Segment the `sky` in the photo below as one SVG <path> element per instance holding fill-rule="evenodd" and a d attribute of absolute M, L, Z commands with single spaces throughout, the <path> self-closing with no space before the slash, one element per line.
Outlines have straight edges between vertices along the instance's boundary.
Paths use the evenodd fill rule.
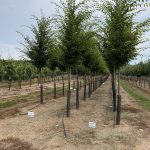
<path fill-rule="evenodd" d="M 41 8 L 43 12 L 46 16 L 47 16 L 55 14 L 55 6 L 50 2 L 59 2 L 59 0 L 0 0 L 0 57 L 4 58 L 5 59 L 11 58 L 18 59 L 22 59 L 23 54 L 20 52 L 20 48 L 22 48 L 21 44 L 23 41 L 22 37 L 15 31 L 20 31 L 21 33 L 30 34 L 30 30 L 26 28 L 22 26 L 24 25 L 30 25 L 34 23 L 32 19 L 31 20 L 32 15 L 40 16 Z M 145 60 L 150 59 L 150 48 L 145 50 L 140 51 L 140 54 L 135 60 L 131 61 L 132 64 L 137 63 L 142 60 L 143 61 L 147 61 Z M 150 8 L 146 8 L 146 11 L 141 13 L 138 17 L 137 15 L 136 21 L 141 21 L 145 19 L 146 18 L 150 17 Z M 149 41 L 144 44 L 140 45 L 140 47 L 150 47 L 150 41 Z M 150 32 L 146 32 L 146 38 L 147 36 L 150 40 Z"/>

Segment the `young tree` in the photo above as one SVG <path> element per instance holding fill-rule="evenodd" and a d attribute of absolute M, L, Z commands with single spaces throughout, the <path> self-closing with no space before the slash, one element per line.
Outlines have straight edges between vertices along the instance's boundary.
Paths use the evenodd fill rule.
<path fill-rule="evenodd" d="M 25 71 L 26 77 L 29 79 L 30 83 L 30 88 L 32 84 L 32 78 L 34 73 L 34 69 L 32 65 L 30 63 L 26 63 L 28 64 L 24 64 L 26 65 L 25 67 Z"/>
<path fill-rule="evenodd" d="M 47 18 L 42 15 L 42 17 L 41 18 L 37 18 L 35 15 L 33 18 L 36 22 L 36 25 L 32 25 L 30 28 L 31 31 L 33 35 L 31 36 L 33 37 L 25 36 L 22 34 L 21 34 L 24 39 L 25 43 L 24 45 L 23 43 L 25 50 L 24 48 L 23 52 L 30 60 L 33 65 L 38 69 L 40 78 L 41 92 L 41 105 L 43 102 L 43 94 L 42 90 L 43 88 L 41 76 L 41 72 L 43 67 L 46 66 L 47 61 L 49 58 L 49 54 L 48 52 L 51 47 L 52 44 L 50 43 L 54 40 L 51 40 L 53 35 L 52 31 L 50 27 L 51 20 L 49 19 L 51 18 Z"/>
<path fill-rule="evenodd" d="M 42 70 L 42 71 L 43 76 L 44 80 L 45 83 L 46 79 L 48 79 L 50 74 L 50 69 L 48 67 L 44 67 Z"/>
<path fill-rule="evenodd" d="M 57 16 L 57 19 L 60 24 L 58 24 L 58 26 L 60 30 L 60 49 L 62 49 L 62 59 L 64 66 L 66 66 L 68 73 L 68 87 L 67 110 L 67 117 L 71 116 L 70 115 L 70 98 L 71 94 L 70 85 L 70 80 L 71 68 L 77 68 L 77 67 L 81 62 L 82 58 L 81 60 L 82 53 L 81 48 L 80 49 L 82 43 L 81 34 L 84 24 L 84 23 L 89 17 L 89 12 L 86 8 L 85 10 L 86 0 L 83 0 L 77 4 L 76 0 L 67 0 L 64 2 L 61 1 L 61 6 L 59 6 L 59 8 L 61 7 L 64 14 L 63 16 Z M 76 104 L 76 108 L 79 108 L 79 99 L 77 95 Z M 77 84 L 78 82 L 78 76 L 77 78 Z M 78 93 L 78 89 L 77 87 L 77 91 Z"/>
<path fill-rule="evenodd" d="M 5 60 L 3 61 L 4 69 L 3 71 L 5 72 L 3 72 L 5 76 L 9 83 L 7 84 L 9 84 L 8 87 L 10 91 L 13 79 L 14 78 L 16 73 L 15 74 L 15 69 L 14 60 L 10 59 L 9 60 Z"/>
<path fill-rule="evenodd" d="M 105 58 L 112 73 L 113 74 L 115 74 L 117 69 L 118 73 L 118 92 L 117 99 L 118 97 L 117 114 L 117 119 L 116 123 L 120 125 L 120 107 L 121 103 L 120 86 L 120 68 L 127 63 L 134 57 L 136 56 L 137 52 L 136 46 L 141 43 L 143 42 L 143 41 L 142 37 L 143 33 L 147 31 L 150 24 L 150 20 L 148 19 L 142 22 L 138 23 L 134 22 L 134 18 L 139 12 L 132 6 L 136 3 L 131 0 L 121 1 L 123 0 L 113 0 L 111 1 L 107 1 L 100 7 L 101 11 L 105 14 L 105 22 L 102 24 L 105 25 L 101 27 L 101 31 L 103 31 L 101 35 L 102 43 L 102 48 L 101 48 L 103 55 Z M 114 75 L 112 79 L 116 79 L 116 75 Z"/>
<path fill-rule="evenodd" d="M 108 73 L 108 69 L 106 64 L 101 54 L 100 52 L 99 54 L 99 42 L 100 42 L 97 34 L 96 31 L 92 30 L 94 31 L 88 31 L 84 32 L 82 37 L 83 41 L 82 43 L 83 53 L 82 52 L 83 58 L 83 64 L 91 73 L 91 74 L 95 75 L 93 74 L 103 74 Z"/>
<path fill-rule="evenodd" d="M 59 66 L 60 62 L 61 64 L 60 60 L 61 54 L 61 50 L 59 48 L 57 43 L 55 42 L 58 40 L 55 40 L 54 43 L 53 48 L 49 50 L 49 57 L 48 61 L 47 66 L 48 67 L 50 68 L 52 72 L 52 76 L 54 84 L 54 97 L 56 100 L 56 70 Z"/>
<path fill-rule="evenodd" d="M 20 90 L 21 88 L 22 79 L 25 74 L 25 66 L 24 65 L 20 63 L 21 64 L 17 64 L 15 68 L 16 77 L 18 78 L 18 83 Z"/>
<path fill-rule="evenodd" d="M 3 81 L 4 79 L 5 67 L 5 61 L 0 58 L 0 81 Z"/>

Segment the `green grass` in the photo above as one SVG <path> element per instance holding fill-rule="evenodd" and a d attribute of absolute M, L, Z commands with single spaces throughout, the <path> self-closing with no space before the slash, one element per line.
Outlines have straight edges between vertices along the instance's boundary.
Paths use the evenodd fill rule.
<path fill-rule="evenodd" d="M 130 84 L 126 82 L 121 80 L 121 84 L 124 90 L 128 93 L 142 106 L 143 106 L 143 108 L 149 111 L 150 111 L 150 98 L 149 98 L 142 93 L 142 91 L 141 91 L 135 87 L 134 87 Z"/>
<path fill-rule="evenodd" d="M 8 101 L 6 102 L 0 103 L 0 110 L 4 108 L 10 107 L 18 103 L 15 101 Z"/>
<path fill-rule="evenodd" d="M 8 108 L 17 104 L 22 103 L 28 102 L 31 101 L 38 101 L 38 99 L 40 103 L 40 92 L 35 92 L 25 95 L 17 96 L 10 98 L 5 99 L 5 102 L 0 102 L 0 110 L 6 108 Z M 49 89 L 43 90 L 43 94 L 44 98 L 49 98 L 49 96 L 50 94 L 53 98 L 53 88 L 51 88 Z M 62 94 L 62 87 L 57 87 L 57 94 Z M 67 88 L 65 85 L 65 93 Z"/>

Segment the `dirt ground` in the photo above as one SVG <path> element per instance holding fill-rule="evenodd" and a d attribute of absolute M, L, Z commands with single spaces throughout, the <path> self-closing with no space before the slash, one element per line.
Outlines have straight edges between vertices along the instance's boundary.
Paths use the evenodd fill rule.
<path fill-rule="evenodd" d="M 22 87 L 21 89 L 17 88 L 13 88 L 15 87 L 11 88 L 10 92 L 9 90 L 5 88 L 1 88 L 0 91 L 0 101 L 3 101 L 8 99 L 9 98 L 15 97 L 18 96 L 27 95 L 27 94 L 35 92 L 40 91 L 40 86 L 36 85 L 38 84 L 33 84 L 30 88 L 29 85 L 22 86 Z M 54 87 L 54 83 L 52 82 L 48 82 L 50 83 L 43 83 L 43 86 L 44 90 L 49 90 L 47 89 L 52 88 Z M 60 81 L 58 82 L 57 80 L 56 85 L 58 87 L 62 87 L 62 81 Z M 65 86 L 67 85 L 67 81 L 65 81 Z"/>
<path fill-rule="evenodd" d="M 64 97 L 54 100 L 47 101 L 44 105 L 37 105 L 37 104 L 20 109 L 18 113 L 14 116 L 8 117 L 0 121 L 0 140 L 8 138 L 18 138 L 22 141 L 27 142 L 32 144 L 34 148 L 41 150 L 150 150 L 150 113 L 143 110 L 122 88 L 122 103 L 121 126 L 114 126 L 114 121 L 115 115 L 112 111 L 111 87 L 110 78 L 106 83 L 94 92 L 91 98 L 87 99 L 86 101 L 82 101 L 83 97 L 81 93 L 80 98 L 80 109 L 76 110 L 74 105 L 75 103 L 75 90 L 72 94 L 71 103 L 72 101 L 71 115 L 70 119 L 65 117 L 66 99 Z M 34 112 L 35 116 L 32 118 L 28 118 L 27 113 L 29 110 Z M 89 122 L 96 122 L 96 128 L 94 129 L 88 127 Z M 5 150 L 0 147 L 0 150 Z"/>

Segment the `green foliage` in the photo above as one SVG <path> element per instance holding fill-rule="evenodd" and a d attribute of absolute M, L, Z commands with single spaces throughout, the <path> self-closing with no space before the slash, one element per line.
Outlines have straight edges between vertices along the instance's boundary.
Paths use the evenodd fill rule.
<path fill-rule="evenodd" d="M 60 34 L 59 33 L 60 40 L 60 44 L 59 48 L 63 51 L 60 52 L 61 59 L 61 63 L 59 67 L 62 69 L 65 67 L 66 68 L 71 67 L 74 69 L 78 69 L 79 73 L 83 74 L 83 72 L 87 73 L 88 72 L 97 72 L 102 73 L 108 71 L 105 63 L 99 52 L 99 40 L 96 35 L 96 31 L 91 31 L 90 25 L 88 23 L 90 20 L 92 14 L 85 0 L 82 1 L 77 4 L 76 0 L 67 0 L 64 2 L 61 1 L 61 5 L 56 5 L 62 10 L 64 14 L 63 16 L 61 15 L 57 16 L 57 20 Z"/>
<path fill-rule="evenodd" d="M 82 33 L 84 29 L 84 23 L 90 18 L 90 14 L 91 14 L 86 8 L 86 0 L 81 0 L 83 1 L 77 4 L 76 0 L 67 0 L 63 3 L 61 3 L 62 5 L 64 16 L 60 16 L 62 17 L 60 18 L 57 18 L 58 21 L 60 19 L 60 25 L 58 23 L 58 26 L 60 26 L 60 42 L 61 41 L 60 45 L 60 49 L 62 49 L 62 60 L 64 64 L 67 68 L 71 66 L 71 67 L 75 67 L 79 66 L 82 62 Z"/>
<path fill-rule="evenodd" d="M 41 68 L 45 66 L 49 57 L 49 50 L 53 44 L 53 38 L 52 40 L 53 34 L 51 30 L 50 25 L 51 20 L 50 19 L 43 16 L 40 19 L 34 16 L 33 18 L 36 22 L 36 26 L 32 25 L 30 28 L 33 35 L 31 38 L 22 34 L 21 34 L 24 39 L 25 43 L 26 44 L 23 44 L 25 48 L 23 51 L 28 58 L 30 59 L 32 64 L 40 70 L 41 70 Z"/>
<path fill-rule="evenodd" d="M 33 77 L 34 73 L 34 67 L 29 63 L 28 62 L 25 66 L 25 76 L 29 79 L 31 79 Z"/>
<path fill-rule="evenodd" d="M 1 58 L 0 61 L 0 81 L 2 81 L 4 77 L 4 70 L 5 70 L 4 66 L 4 62 Z"/>
<path fill-rule="evenodd" d="M 146 63 L 140 62 L 139 64 L 133 65 L 128 65 L 122 68 L 121 73 L 122 75 L 131 76 L 139 76 L 137 77 L 142 76 L 150 76 L 150 61 Z"/>
<path fill-rule="evenodd" d="M 61 67 L 63 65 L 61 59 L 62 54 L 62 50 L 59 48 L 58 42 L 56 39 L 54 42 L 53 48 L 49 50 L 49 57 L 48 61 L 47 66 L 48 67 L 53 71 L 56 71 L 54 70 L 58 67 Z"/>
<path fill-rule="evenodd" d="M 42 70 L 42 73 L 44 77 L 47 77 L 51 75 L 51 72 L 49 68 L 48 67 L 44 67 Z"/>
<path fill-rule="evenodd" d="M 120 0 L 113 0 L 111 1 L 107 1 L 98 7 L 105 15 L 105 20 L 100 28 L 102 32 L 101 36 L 100 34 L 101 40 L 101 51 L 107 62 L 109 66 L 110 70 L 112 70 L 112 66 L 116 66 L 116 68 L 119 68 L 129 62 L 132 58 L 136 56 L 137 52 L 136 46 L 141 43 L 144 42 L 142 38 L 144 38 L 142 36 L 149 28 L 150 23 L 150 19 L 148 19 L 142 22 L 138 23 L 134 22 L 134 17 L 141 11 L 136 11 L 136 9 L 131 6 L 135 3 L 131 0 L 124 1 Z"/>
<path fill-rule="evenodd" d="M 83 49 L 82 53 L 83 65 L 90 71 L 94 73 L 108 73 L 108 69 L 106 64 L 104 60 L 99 51 L 99 40 L 95 32 L 85 32 L 83 33 L 82 34 L 82 49 Z"/>
<path fill-rule="evenodd" d="M 4 80 L 12 80 L 10 81 L 17 80 L 21 77 L 23 79 L 29 79 L 29 78 L 31 75 L 32 74 L 34 78 L 37 73 L 31 63 L 30 63 L 26 61 L 17 60 L 9 59 L 8 60 L 4 60 L 0 62 L 1 67 L 0 72 L 1 70 L 1 78 Z"/>
<path fill-rule="evenodd" d="M 24 77 L 25 73 L 25 66 L 21 64 L 19 64 L 15 69 L 16 75 L 19 80 L 23 80 L 21 79 Z"/>
<path fill-rule="evenodd" d="M 10 60 L 4 61 L 3 62 L 4 67 L 3 68 L 4 78 L 8 80 L 13 80 L 15 77 L 15 72 L 16 74 L 15 69 L 15 65 L 13 60 L 12 59 L 8 59 Z"/>

